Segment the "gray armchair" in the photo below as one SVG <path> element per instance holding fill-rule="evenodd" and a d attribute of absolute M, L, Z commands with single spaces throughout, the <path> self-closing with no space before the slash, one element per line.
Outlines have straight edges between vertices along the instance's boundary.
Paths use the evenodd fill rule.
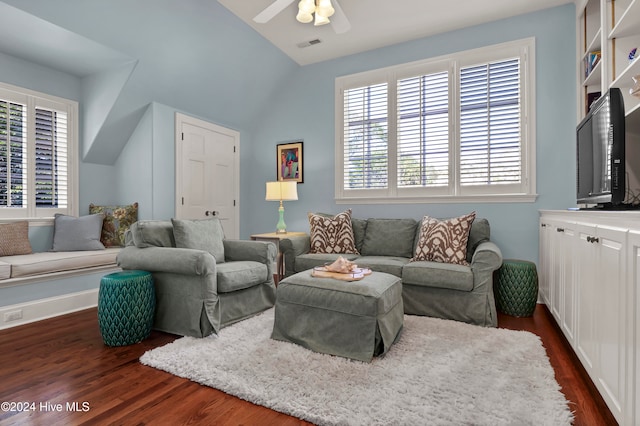
<path fill-rule="evenodd" d="M 253 241 L 227 240 L 223 238 L 222 229 L 217 218 L 199 221 L 161 221 L 157 220 L 137 221 L 125 234 L 126 245 L 117 256 L 117 263 L 121 268 L 151 271 L 154 281 L 156 296 L 155 329 L 179 335 L 202 337 L 218 332 L 221 328 L 261 312 L 273 306 L 275 301 L 274 266 L 276 249 L 273 243 Z"/>

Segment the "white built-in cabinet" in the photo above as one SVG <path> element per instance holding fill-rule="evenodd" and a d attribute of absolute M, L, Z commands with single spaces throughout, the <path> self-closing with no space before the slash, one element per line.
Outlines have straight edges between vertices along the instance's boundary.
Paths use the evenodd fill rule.
<path fill-rule="evenodd" d="M 640 425 L 640 309 L 640 212 L 558 211 L 540 211 L 540 297 L 547 306 L 616 419 L 622 425 Z"/>

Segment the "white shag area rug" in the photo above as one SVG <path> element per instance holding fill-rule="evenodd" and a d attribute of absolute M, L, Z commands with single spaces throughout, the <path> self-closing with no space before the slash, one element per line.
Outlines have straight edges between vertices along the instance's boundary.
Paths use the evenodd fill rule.
<path fill-rule="evenodd" d="M 557 382 L 539 337 L 529 332 L 487 328 L 447 320 L 405 315 L 403 333 L 386 355 L 367 363 L 313 352 L 294 344 L 270 339 L 275 311 L 271 310 L 221 330 L 220 334 L 201 339 L 183 337 L 170 344 L 147 352 L 139 359 L 142 363 L 217 389 L 259 405 L 321 425 L 567 425 L 572 423 L 573 416 Z"/>

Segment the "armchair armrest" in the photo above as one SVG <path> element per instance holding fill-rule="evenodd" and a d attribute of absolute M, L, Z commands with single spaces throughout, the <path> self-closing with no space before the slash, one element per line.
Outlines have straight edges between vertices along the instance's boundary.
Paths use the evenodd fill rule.
<path fill-rule="evenodd" d="M 277 254 L 275 244 L 269 242 L 245 240 L 223 240 L 225 255 L 225 261 L 256 261 L 270 266 L 275 260 Z"/>
<path fill-rule="evenodd" d="M 198 275 L 203 276 L 212 273 L 215 277 L 216 268 L 215 258 L 208 252 L 200 250 L 182 248 L 160 247 L 152 247 L 140 248 L 133 246 L 128 246 L 123 248 L 117 256 L 116 262 L 118 266 L 124 269 L 138 269 L 153 272 L 166 272 L 189 275 Z"/>
<path fill-rule="evenodd" d="M 295 258 L 299 255 L 307 253 L 310 251 L 310 235 L 305 235 L 303 236 L 293 236 L 281 239 L 279 243 L 280 251 L 284 257 L 285 269 L 285 276 L 292 275 L 294 272 Z"/>

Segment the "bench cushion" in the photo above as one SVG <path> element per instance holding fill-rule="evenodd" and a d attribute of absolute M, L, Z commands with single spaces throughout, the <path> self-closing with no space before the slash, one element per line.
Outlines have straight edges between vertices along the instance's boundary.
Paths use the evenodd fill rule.
<path fill-rule="evenodd" d="M 0 279 L 6 279 L 11 277 L 11 264 L 9 263 L 0 261 Z"/>
<path fill-rule="evenodd" d="M 105 250 L 87 251 L 53 252 L 42 252 L 25 255 L 20 255 L 0 257 L 0 262 L 11 264 L 11 278 L 44 274 L 107 265 L 115 265 L 116 261 L 116 257 L 121 248 L 110 248 Z"/>

